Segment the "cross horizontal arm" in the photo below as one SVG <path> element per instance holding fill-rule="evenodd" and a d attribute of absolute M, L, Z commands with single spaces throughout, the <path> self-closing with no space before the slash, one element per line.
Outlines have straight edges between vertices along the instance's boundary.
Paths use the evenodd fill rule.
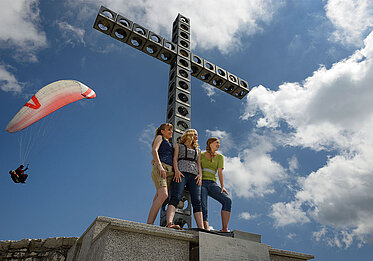
<path fill-rule="evenodd" d="M 166 63 L 172 65 L 177 57 L 177 65 L 190 71 L 191 75 L 241 100 L 249 91 L 248 84 L 246 81 L 200 57 L 192 53 L 188 50 L 190 46 L 190 40 L 187 33 L 183 33 L 183 30 L 178 30 L 178 35 L 173 35 L 173 41 L 170 41 L 160 36 L 140 25 L 135 23 L 128 19 L 114 12 L 103 6 L 101 6 L 96 18 L 93 28 L 110 36 L 137 49 Z M 180 69 L 178 73 L 183 74 L 183 69 Z M 181 29 L 188 30 L 188 28 L 183 28 L 181 25 Z"/>

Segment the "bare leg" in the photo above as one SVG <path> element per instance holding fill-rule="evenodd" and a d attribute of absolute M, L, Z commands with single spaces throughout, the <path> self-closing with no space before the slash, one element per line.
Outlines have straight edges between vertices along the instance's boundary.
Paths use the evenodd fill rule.
<path fill-rule="evenodd" d="M 203 228 L 202 229 L 204 228 L 203 221 L 202 211 L 198 212 L 195 212 L 194 214 L 195 220 L 197 224 L 198 229 L 199 228 Z"/>
<path fill-rule="evenodd" d="M 208 221 L 203 221 L 204 229 L 209 230 L 211 229 L 209 229 L 209 225 Z"/>
<path fill-rule="evenodd" d="M 175 206 L 168 204 L 167 211 L 167 217 L 166 215 L 167 224 L 173 223 L 173 221 L 176 210 Z"/>
<path fill-rule="evenodd" d="M 168 192 L 166 187 L 162 187 L 158 189 L 154 197 L 152 206 L 149 212 L 147 223 L 148 224 L 154 224 L 154 222 L 159 211 L 159 210 L 163 203 L 168 197 Z"/>
<path fill-rule="evenodd" d="M 231 212 L 227 211 L 223 211 L 222 209 L 221 213 L 222 225 L 222 230 L 220 231 L 224 232 L 228 232 L 228 226 Z"/>

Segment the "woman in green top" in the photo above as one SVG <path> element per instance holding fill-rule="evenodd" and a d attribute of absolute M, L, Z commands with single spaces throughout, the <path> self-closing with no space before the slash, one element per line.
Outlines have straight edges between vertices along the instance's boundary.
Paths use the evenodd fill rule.
<path fill-rule="evenodd" d="M 221 216 L 222 222 L 222 228 L 221 232 L 228 232 L 228 227 L 231 211 L 232 201 L 227 191 L 224 186 L 224 179 L 223 175 L 224 163 L 224 159 L 223 155 L 217 152 L 220 146 L 220 142 L 218 138 L 212 137 L 207 140 L 206 152 L 201 153 L 202 178 L 201 199 L 202 206 L 203 220 L 204 229 L 209 230 L 208 216 L 207 212 L 207 202 L 208 196 L 210 196 L 222 204 Z M 216 183 L 217 179 L 216 172 L 218 175 L 221 187 Z"/>

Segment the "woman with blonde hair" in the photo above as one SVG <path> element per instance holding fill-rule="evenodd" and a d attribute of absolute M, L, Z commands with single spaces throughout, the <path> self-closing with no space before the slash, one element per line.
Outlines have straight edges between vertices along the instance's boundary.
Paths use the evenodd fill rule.
<path fill-rule="evenodd" d="M 168 197 L 168 188 L 169 188 L 174 174 L 173 171 L 173 161 L 174 149 L 172 144 L 169 140 L 172 136 L 173 129 L 173 125 L 169 123 L 163 123 L 157 128 L 154 139 L 152 144 L 152 148 L 153 162 L 152 160 L 153 167 L 151 172 L 151 176 L 156 188 L 156 193 L 154 197 L 152 206 L 149 212 L 147 223 L 150 224 L 154 224 L 154 222 L 161 206 Z"/>
<path fill-rule="evenodd" d="M 202 210 L 201 203 L 202 170 L 200 162 L 201 158 L 201 154 L 198 143 L 198 135 L 197 131 L 193 129 L 189 129 L 183 134 L 175 148 L 173 162 L 174 164 L 175 176 L 172 183 L 171 192 L 171 198 L 167 210 L 167 227 L 178 229 L 180 229 L 180 226 L 173 224 L 173 221 L 177 205 L 181 199 L 184 191 L 184 187 L 187 186 L 191 196 L 191 200 L 194 215 L 198 228 L 203 228 Z"/>
<path fill-rule="evenodd" d="M 220 142 L 218 138 L 212 137 L 207 140 L 206 152 L 201 153 L 202 179 L 203 179 L 202 183 L 201 194 L 202 208 L 204 229 L 209 230 L 209 227 L 207 209 L 208 196 L 210 196 L 222 204 L 221 216 L 222 224 L 222 228 L 221 232 L 228 232 L 228 227 L 231 211 L 231 206 L 232 202 L 227 191 L 224 186 L 224 179 L 223 175 L 224 163 L 224 159 L 223 155 L 217 152 L 220 146 Z M 220 182 L 220 186 L 216 183 L 217 179 L 217 174 Z"/>

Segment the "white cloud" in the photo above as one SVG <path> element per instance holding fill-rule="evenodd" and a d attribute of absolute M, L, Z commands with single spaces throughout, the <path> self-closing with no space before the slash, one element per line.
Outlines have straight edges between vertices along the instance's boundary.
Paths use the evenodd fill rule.
<path fill-rule="evenodd" d="M 353 236 L 349 233 L 345 231 L 338 232 L 334 233 L 334 235 L 328 232 L 328 230 L 324 227 L 319 231 L 317 231 L 313 233 L 313 237 L 314 237 L 316 241 L 321 241 L 323 238 L 329 246 L 333 247 L 344 248 L 346 249 L 352 245 L 353 241 Z M 359 244 L 358 246 L 360 247 L 363 245 Z"/>
<path fill-rule="evenodd" d="M 22 86 L 17 80 L 14 75 L 9 72 L 3 65 L 0 65 L 0 89 L 7 92 L 11 91 L 15 92 L 19 92 L 22 90 Z"/>
<path fill-rule="evenodd" d="M 280 86 L 278 91 L 271 91 L 262 86 L 255 87 L 247 97 L 246 113 L 241 117 L 246 120 L 260 110 L 263 116 L 258 119 L 257 126 L 273 128 L 278 127 L 281 121 L 285 120 L 289 127 L 295 129 L 291 140 L 295 144 L 315 149 L 336 148 L 348 148 L 351 143 L 352 132 L 356 133 L 361 131 L 360 125 L 369 121 L 373 114 L 373 105 L 371 101 L 373 97 L 373 88 L 371 88 L 373 66 L 372 59 L 367 57 L 373 56 L 373 33 L 365 39 L 366 47 L 353 55 L 349 58 L 335 64 L 329 69 L 322 67 L 302 83 L 286 83 Z M 368 58 L 362 60 L 361 54 Z"/>
<path fill-rule="evenodd" d="M 227 154 L 237 147 L 234 142 L 231 134 L 220 130 L 206 130 L 207 137 L 219 137 L 221 146 L 220 148 L 225 160 L 224 177 L 226 186 L 231 189 L 233 193 L 239 197 L 250 198 L 248 197 L 261 196 L 274 192 L 273 185 L 274 183 L 285 179 L 286 177 L 285 171 L 280 164 L 279 164 L 272 159 L 270 153 L 274 148 L 273 143 L 272 145 L 273 138 L 261 136 L 254 134 L 250 135 L 251 149 L 243 149 L 234 157 L 228 157 Z"/>
<path fill-rule="evenodd" d="M 329 0 L 325 7 L 327 16 L 337 29 L 333 34 L 333 38 L 335 41 L 339 41 L 345 44 L 356 46 L 362 46 L 364 38 L 369 31 L 373 29 L 373 2 L 370 0 Z"/>
<path fill-rule="evenodd" d="M 225 158 L 224 178 L 226 187 L 230 188 L 235 195 L 246 198 L 257 196 L 262 196 L 274 192 L 273 185 L 274 183 L 285 179 L 286 177 L 285 171 L 280 164 L 279 164 L 272 159 L 270 153 L 274 148 L 273 143 L 272 145 L 273 138 L 261 136 L 254 134 L 250 135 L 251 149 L 243 149 L 234 157 L 228 157 L 227 154 L 237 147 L 234 142 L 231 134 L 220 130 L 206 130 L 207 137 L 219 137 L 221 146 L 220 149 Z"/>
<path fill-rule="evenodd" d="M 220 146 L 219 150 L 224 154 L 226 153 L 235 147 L 235 146 L 232 136 L 231 138 L 231 134 L 224 131 L 218 130 L 206 130 L 206 134 L 209 138 L 211 137 L 215 137 L 219 138 L 220 142 Z"/>
<path fill-rule="evenodd" d="M 176 0 L 172 1 L 160 0 L 156 1 L 144 0 L 120 1 L 122 0 L 106 0 L 102 1 L 92 0 L 71 0 L 69 5 L 78 6 L 90 4 L 93 8 L 97 8 L 96 13 L 101 4 L 114 11 L 132 20 L 165 37 L 170 39 L 172 23 L 179 12 L 180 13 L 191 19 L 191 28 L 192 48 L 198 48 L 203 50 L 216 48 L 221 52 L 225 54 L 233 50 L 240 48 L 242 44 L 241 40 L 243 36 L 252 35 L 262 30 L 262 25 L 270 22 L 274 13 L 283 5 L 282 1 L 254 0 L 237 0 L 233 1 L 225 0 L 208 0 L 204 1 L 192 0 L 186 1 Z"/>
<path fill-rule="evenodd" d="M 298 223 L 302 224 L 305 223 L 310 222 L 310 220 L 304 212 L 302 211 L 300 202 L 294 202 L 283 204 L 285 203 L 280 202 L 273 205 L 272 206 L 272 211 L 270 215 L 275 221 L 275 226 L 283 226 Z"/>
<path fill-rule="evenodd" d="M 336 229 L 335 236 L 327 239 L 331 245 L 349 247 L 354 239 L 360 244 L 364 243 L 367 237 L 373 237 L 373 166 L 371 162 L 373 155 L 373 102 L 373 90 L 372 86 L 373 78 L 373 32 L 364 41 L 365 47 L 355 52 L 352 56 L 335 64 L 329 69 L 322 67 L 301 83 L 285 83 L 276 91 L 269 90 L 262 86 L 255 87 L 248 96 L 246 111 L 241 119 L 246 119 L 255 116 L 257 127 L 278 132 L 280 124 L 287 124 L 288 128 L 285 133 L 288 137 L 278 141 L 283 145 L 329 151 L 331 155 L 323 167 L 311 173 L 305 179 L 300 179 L 299 190 L 290 202 L 280 202 L 273 205 L 271 215 L 278 226 L 296 223 L 304 223 L 309 219 L 324 225 Z"/>
<path fill-rule="evenodd" d="M 35 51 L 47 45 L 46 35 L 39 27 L 40 19 L 39 15 L 38 0 L 19 0 L 15 1 L 11 0 L 2 0 L 0 3 L 0 15 L 1 19 L 0 34 L 0 48 L 10 48 L 16 50 L 15 57 L 25 59 L 31 61 L 36 61 Z"/>
<path fill-rule="evenodd" d="M 245 149 L 239 153 L 237 157 L 225 157 L 225 184 L 239 197 L 250 198 L 248 197 L 261 196 L 274 192 L 273 183 L 282 180 L 286 177 L 283 167 L 272 159 L 269 153 L 273 150 L 273 146 L 270 141 L 267 140 L 263 137 L 255 136 L 257 144 L 255 144 L 249 149 Z"/>
<path fill-rule="evenodd" d="M 325 227 L 324 227 L 319 231 L 313 232 L 313 237 L 314 237 L 316 241 L 320 241 L 322 237 L 324 237 L 327 231 Z"/>
<path fill-rule="evenodd" d="M 257 218 L 257 215 L 253 215 L 248 212 L 241 212 L 239 215 L 239 217 L 240 219 L 249 220 Z"/>
<path fill-rule="evenodd" d="M 208 97 L 210 97 L 211 102 L 215 102 L 215 101 L 212 97 L 217 94 L 216 93 L 217 89 L 211 85 L 206 83 L 204 83 L 203 82 L 202 87 L 206 93 Z"/>
<path fill-rule="evenodd" d="M 150 124 L 142 131 L 138 140 L 146 146 L 149 151 L 151 151 L 152 143 L 154 139 L 155 135 L 156 128 L 158 128 L 153 125 L 154 124 Z"/>
<path fill-rule="evenodd" d="M 66 22 L 62 21 L 58 21 L 57 24 L 59 28 L 62 33 L 62 35 L 65 39 L 67 43 L 73 46 L 75 46 L 75 42 L 81 43 L 81 44 L 85 45 L 84 37 L 85 33 L 85 30 L 80 28 L 77 28 Z"/>
<path fill-rule="evenodd" d="M 253 217 L 249 214 L 251 213 L 245 212 L 243 212 L 239 214 L 239 218 L 247 220 L 249 220 Z"/>
<path fill-rule="evenodd" d="M 289 171 L 293 173 L 294 172 L 296 171 L 294 170 L 297 170 L 299 166 L 299 163 L 297 158 L 294 154 L 294 156 L 288 159 L 289 169 Z"/>

